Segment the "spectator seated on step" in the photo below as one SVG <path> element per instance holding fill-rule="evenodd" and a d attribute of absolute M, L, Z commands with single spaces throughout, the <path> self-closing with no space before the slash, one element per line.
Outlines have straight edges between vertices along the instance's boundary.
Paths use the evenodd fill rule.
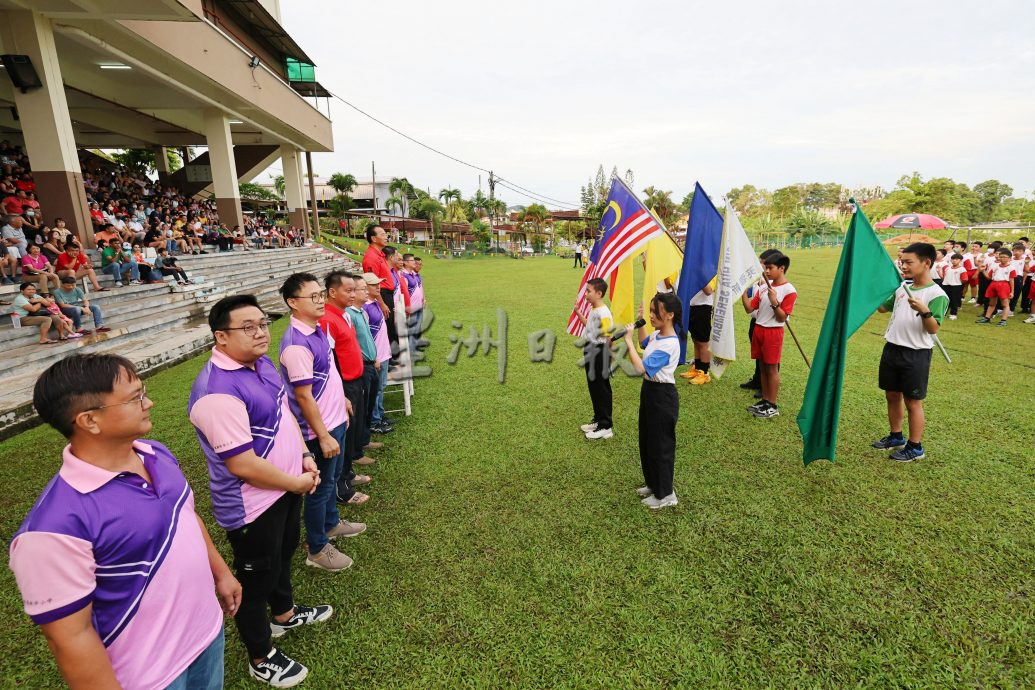
<path fill-rule="evenodd" d="M 159 255 L 155 260 L 154 265 L 160 271 L 163 276 L 174 276 L 178 284 L 183 285 L 187 285 L 189 281 L 188 277 L 184 270 L 177 265 L 175 259 L 166 248 L 159 249 Z"/>
<path fill-rule="evenodd" d="M 139 274 L 142 282 L 154 284 L 157 283 L 164 283 L 161 273 L 144 255 L 140 244 L 134 244 L 132 250 L 132 256 L 138 267 Z"/>
<path fill-rule="evenodd" d="M 111 331 L 103 323 L 103 315 L 100 307 L 90 303 L 81 287 L 78 286 L 76 279 L 70 276 L 66 276 L 61 279 L 61 287 L 53 292 L 54 299 L 62 314 L 71 319 L 75 330 L 83 334 L 90 333 L 88 329 L 82 328 L 82 318 L 84 314 L 89 313 L 92 319 L 95 329 L 100 332 Z"/>
<path fill-rule="evenodd" d="M 88 277 L 94 290 L 107 292 L 108 288 L 100 286 L 95 272 L 89 260 L 82 251 L 78 244 L 66 244 L 65 249 L 58 257 L 54 265 L 59 277 L 71 276 L 75 279 Z"/>
<path fill-rule="evenodd" d="M 48 291 L 51 281 L 55 288 L 59 287 L 59 278 L 53 266 L 42 253 L 40 245 L 32 244 L 29 248 L 29 253 L 21 259 L 22 275 L 24 280 L 38 278 L 40 294 Z"/>
<path fill-rule="evenodd" d="M 24 220 L 21 215 L 10 215 L 5 218 L 4 224 L 0 229 L 0 235 L 6 248 L 8 253 L 15 257 L 18 261 L 28 254 L 28 242 L 23 230 Z"/>
<path fill-rule="evenodd" d="M 132 246 L 128 243 L 124 243 L 120 246 L 116 241 L 102 247 L 101 240 L 96 244 L 101 251 L 101 269 L 115 279 L 115 287 L 122 287 L 124 283 L 140 284 L 138 267 L 132 256 Z"/>
<path fill-rule="evenodd" d="M 31 282 L 23 282 L 20 286 L 20 292 L 13 300 L 13 310 L 20 318 L 21 326 L 39 326 L 40 344 L 53 344 L 59 342 L 48 337 L 50 330 L 53 326 L 53 318 L 46 309 L 45 300 L 36 295 L 36 285 Z"/>

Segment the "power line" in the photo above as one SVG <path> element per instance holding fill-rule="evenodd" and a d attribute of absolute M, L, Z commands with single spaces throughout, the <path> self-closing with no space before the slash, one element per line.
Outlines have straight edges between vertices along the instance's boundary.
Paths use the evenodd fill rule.
<path fill-rule="evenodd" d="M 524 196 L 534 201 L 546 204 L 551 204 L 556 202 L 567 208 L 561 210 L 574 210 L 577 208 L 563 202 L 557 202 L 557 200 L 551 200 L 547 197 L 542 197 L 534 193 L 523 191 L 510 184 L 503 182 L 501 178 L 496 178 L 496 183 L 500 186 L 505 188 L 521 196 Z"/>
<path fill-rule="evenodd" d="M 336 94 L 328 91 L 333 97 L 367 118 L 425 149 L 472 169 L 487 173 L 493 173 L 489 169 L 482 167 L 456 157 L 423 142 L 403 132 L 360 108 Z M 496 176 L 497 181 L 509 183 L 502 185 L 514 192 L 531 198 L 549 203 L 558 203 L 573 209 L 579 208 L 578 204 L 572 204 L 543 195 L 534 192 L 517 184 Z"/>

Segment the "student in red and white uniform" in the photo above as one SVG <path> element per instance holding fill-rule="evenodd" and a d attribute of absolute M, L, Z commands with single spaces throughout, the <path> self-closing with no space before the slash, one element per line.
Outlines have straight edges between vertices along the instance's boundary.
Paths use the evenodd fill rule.
<path fill-rule="evenodd" d="M 989 300 L 984 316 L 976 321 L 982 324 L 989 323 L 996 308 L 997 302 L 1002 312 L 1000 321 L 997 325 L 1001 327 L 1006 326 L 1010 313 L 1009 303 L 1013 295 L 1016 272 L 1012 264 L 1012 254 L 1009 249 L 1001 248 L 997 252 L 998 263 L 988 265 L 983 272 L 989 283 L 985 296 Z"/>
<path fill-rule="evenodd" d="M 962 302 L 964 288 L 968 284 L 969 274 L 963 263 L 963 255 L 956 253 L 951 256 L 950 265 L 941 267 L 941 286 L 949 299 L 949 320 L 956 320 L 958 312 Z"/>
<path fill-rule="evenodd" d="M 787 281 L 785 274 L 790 264 L 790 258 L 778 252 L 764 259 L 765 274 L 769 282 L 749 298 L 744 294 L 741 301 L 747 313 L 755 312 L 756 321 L 752 336 L 752 358 L 762 362 L 762 398 L 760 402 L 748 407 L 748 411 L 758 418 L 769 418 L 777 416 L 779 412 L 776 402 L 780 386 L 779 364 L 781 360 L 785 323 L 793 309 L 797 294 L 795 288 Z"/>
<path fill-rule="evenodd" d="M 931 270 L 931 274 L 934 281 L 937 285 L 942 286 L 942 278 L 943 270 L 949 266 L 949 259 L 946 251 L 942 249 L 936 249 L 936 259 Z"/>
<path fill-rule="evenodd" d="M 1013 292 L 1010 303 L 1010 310 L 1012 314 L 1016 312 L 1017 304 L 1023 293 L 1025 271 L 1027 266 L 1028 260 L 1025 254 L 1026 246 L 1020 242 L 1016 242 L 1011 247 L 1012 254 L 1011 265 L 1015 273 Z"/>
<path fill-rule="evenodd" d="M 969 251 L 963 254 L 963 265 L 968 273 L 968 284 L 971 297 L 968 303 L 972 304 L 976 303 L 979 296 L 979 288 L 980 272 L 981 266 L 978 265 L 978 258 L 983 255 L 983 242 L 976 241 L 971 243 Z M 965 295 L 967 291 L 965 288 Z"/>

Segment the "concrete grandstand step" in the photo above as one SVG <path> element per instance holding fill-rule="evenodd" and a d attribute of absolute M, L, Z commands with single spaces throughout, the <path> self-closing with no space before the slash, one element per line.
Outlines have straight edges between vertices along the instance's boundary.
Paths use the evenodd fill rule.
<path fill-rule="evenodd" d="M 38 345 L 38 328 L 28 326 L 14 330 L 6 318 L 0 329 L 0 344 L 5 356 L 0 359 L 0 375 L 5 384 L 0 389 L 0 438 L 6 437 L 34 423 L 35 417 L 31 405 L 32 388 L 38 375 L 54 360 L 75 352 L 116 352 L 131 359 L 147 374 L 210 347 L 211 338 L 205 319 L 211 302 L 227 294 L 254 293 L 263 305 L 277 315 L 285 310 L 278 291 L 284 279 L 293 272 L 306 271 L 321 277 L 333 269 L 359 270 L 358 264 L 341 255 L 318 248 L 305 247 L 178 257 L 178 263 L 193 276 L 206 278 L 203 283 L 180 287 L 173 284 L 128 286 L 103 292 L 90 291 L 88 298 L 102 309 L 110 332 L 52 345 Z M 91 327 L 93 321 L 84 317 L 84 326 Z M 111 279 L 104 274 L 102 281 L 110 285 Z"/>

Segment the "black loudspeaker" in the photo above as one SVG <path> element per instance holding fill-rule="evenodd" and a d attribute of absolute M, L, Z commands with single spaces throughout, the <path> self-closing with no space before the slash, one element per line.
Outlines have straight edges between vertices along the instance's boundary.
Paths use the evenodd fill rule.
<path fill-rule="evenodd" d="M 25 94 L 30 90 L 42 87 L 42 83 L 29 57 L 25 55 L 4 54 L 0 57 L 14 86 L 20 89 Z"/>

